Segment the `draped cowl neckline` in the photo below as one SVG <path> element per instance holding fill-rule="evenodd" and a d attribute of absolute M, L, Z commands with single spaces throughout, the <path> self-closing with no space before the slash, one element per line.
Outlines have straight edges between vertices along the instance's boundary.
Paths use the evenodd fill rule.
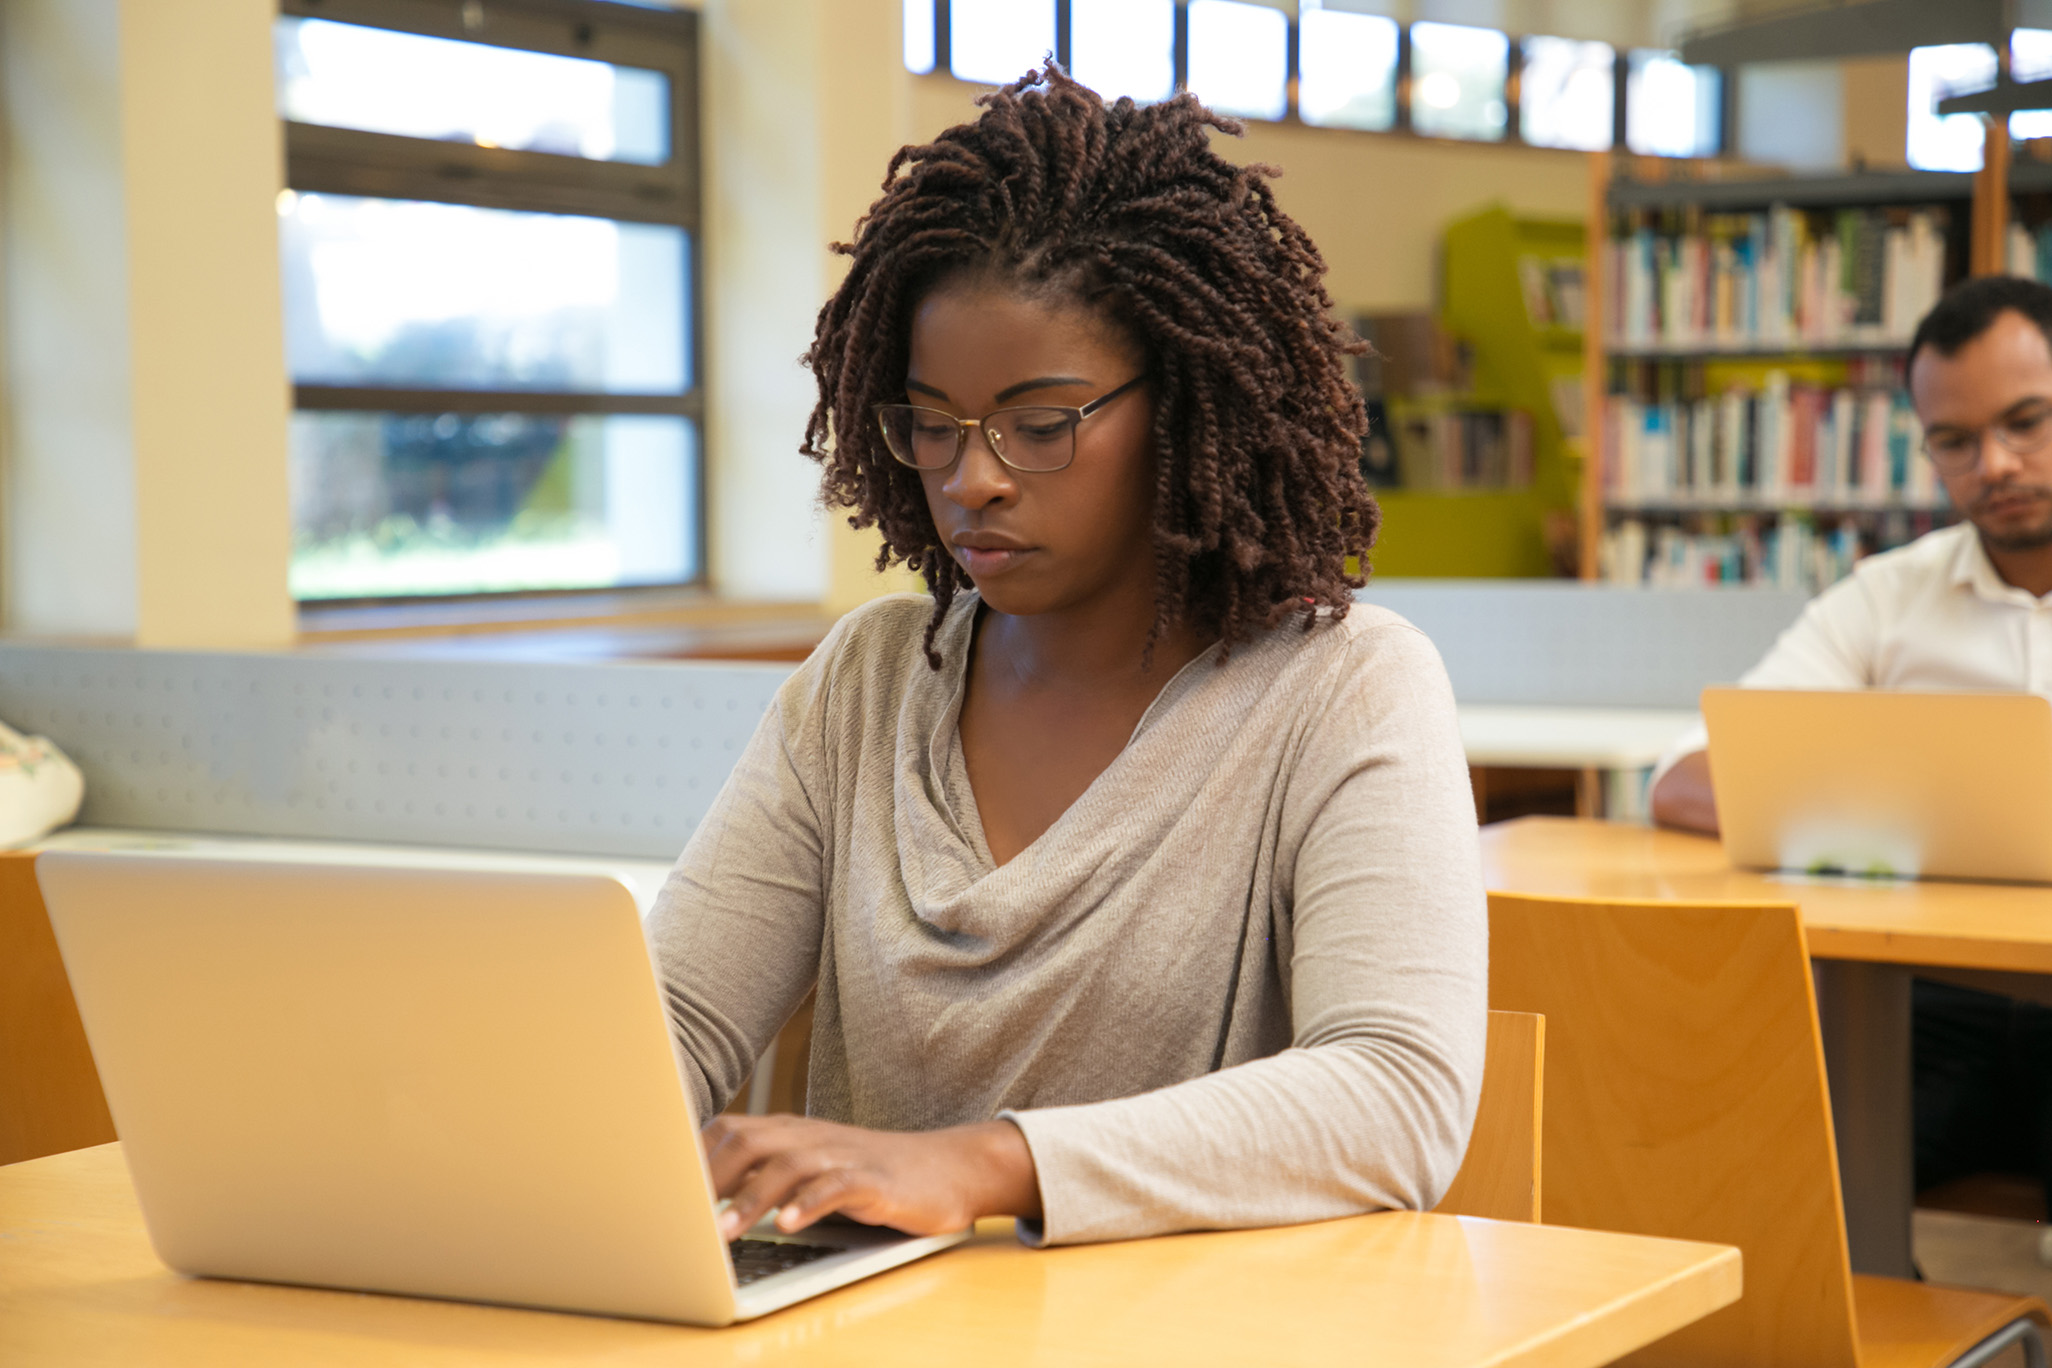
<path fill-rule="evenodd" d="M 979 601 L 973 591 L 957 598 L 935 639 L 943 667 L 936 672 L 920 659 L 903 693 L 896 734 L 894 830 L 912 914 L 933 936 L 935 952 L 960 954 L 965 964 L 989 962 L 1087 912 L 1101 895 L 1129 874 L 1136 852 L 1152 849 L 1186 810 L 1235 734 L 1227 720 L 1246 712 L 1271 678 L 1275 643 L 1266 639 L 1236 648 L 1224 665 L 1216 643 L 1185 664 L 1150 703 L 1123 749 L 1046 831 L 1001 867 L 990 857 L 964 763 L 958 728 Z"/>

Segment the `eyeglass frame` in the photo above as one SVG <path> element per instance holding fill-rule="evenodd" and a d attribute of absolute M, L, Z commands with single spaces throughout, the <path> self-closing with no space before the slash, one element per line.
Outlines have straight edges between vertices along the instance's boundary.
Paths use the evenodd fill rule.
<path fill-rule="evenodd" d="M 1919 448 L 1941 474 L 1952 476 L 1967 474 L 1979 466 L 1986 437 L 1993 434 L 1998 444 L 2013 455 L 2020 457 L 2035 455 L 2052 443 L 2052 400 L 2032 396 L 2021 401 L 1994 422 L 1976 428 L 1960 430 L 1961 438 L 1970 440 L 1970 459 L 1961 464 L 1954 464 L 1934 450 L 1929 431 L 1920 436 Z M 2034 411 L 2039 434 L 2026 445 L 2019 446 L 2005 434 L 2005 424 L 2016 410 L 2033 403 L 2040 406 Z"/>
<path fill-rule="evenodd" d="M 872 407 L 892 460 L 907 468 L 925 473 L 951 470 L 961 459 L 966 448 L 967 428 L 976 428 L 983 435 L 986 447 L 998 461 L 1008 469 L 1023 474 L 1056 473 L 1072 466 L 1075 458 L 1074 427 L 1128 391 L 1144 383 L 1149 377 L 1143 373 L 1082 406 L 1039 404 L 1006 406 L 976 418 L 958 418 L 944 411 L 910 403 L 878 403 Z M 1024 468 L 1015 464 L 1000 451 L 985 424 L 1002 414 L 1027 410 L 1053 410 L 1073 415 L 1069 459 L 1060 466 L 1037 469 Z M 956 425 L 956 448 L 953 457 L 946 464 L 922 466 L 900 457 L 891 447 L 885 421 L 886 411 L 896 409 L 914 410 L 935 415 Z"/>

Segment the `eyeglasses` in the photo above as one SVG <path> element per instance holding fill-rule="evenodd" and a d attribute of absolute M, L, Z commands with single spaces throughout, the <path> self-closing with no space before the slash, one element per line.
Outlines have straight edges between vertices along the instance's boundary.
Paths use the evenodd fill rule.
<path fill-rule="evenodd" d="M 1140 375 L 1081 407 L 1040 405 L 1003 408 L 978 419 L 961 419 L 937 409 L 908 404 L 880 404 L 874 409 L 887 446 L 896 461 L 918 470 L 935 471 L 950 468 L 962 455 L 969 428 L 980 429 L 992 453 L 1006 466 L 1018 472 L 1041 473 L 1063 470 L 1075 459 L 1075 431 L 1079 423 L 1146 379 Z"/>
<path fill-rule="evenodd" d="M 1968 473 L 1980 463 L 1984 433 L 1992 434 L 2001 446 L 2017 456 L 2031 455 L 2052 442 L 2052 406 L 2037 404 L 2006 414 L 1984 429 L 1943 428 L 1923 436 L 1922 449 L 1940 473 L 1952 476 Z"/>

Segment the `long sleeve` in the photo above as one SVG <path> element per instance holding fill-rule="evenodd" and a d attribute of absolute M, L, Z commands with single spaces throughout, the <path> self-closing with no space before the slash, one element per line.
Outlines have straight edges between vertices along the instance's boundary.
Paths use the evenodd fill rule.
<path fill-rule="evenodd" d="M 1479 1093 L 1486 1027 L 1487 919 L 1472 803 L 1450 689 L 1436 653 L 1416 630 L 1397 623 L 1358 637 L 1329 703 L 1302 742 L 1285 790 L 1283 828 L 1301 830 L 1292 868 L 1278 868 L 1277 887 L 1284 888 L 1292 1043 L 1286 1051 L 1136 1096 L 1091 1104 L 1006 1113 L 1025 1131 L 1039 1173 L 1048 1243 L 1132 1237 L 1182 1229 L 1266 1225 L 1327 1218 L 1379 1208 L 1430 1208 L 1450 1183 L 1463 1156 Z"/>
<path fill-rule="evenodd" d="M 822 936 L 826 827 L 819 807 L 818 748 L 811 733 L 833 637 L 786 682 L 661 890 L 647 923 L 672 1027 L 679 1043 L 698 1115 L 704 1121 L 729 1103 L 817 975 Z"/>

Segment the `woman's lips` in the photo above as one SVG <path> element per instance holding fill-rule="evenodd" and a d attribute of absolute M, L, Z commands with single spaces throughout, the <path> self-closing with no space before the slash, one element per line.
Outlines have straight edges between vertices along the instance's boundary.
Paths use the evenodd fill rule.
<path fill-rule="evenodd" d="M 960 562 L 973 578 L 998 574 L 1013 568 L 1022 560 L 1034 554 L 1035 547 L 979 547 L 958 545 L 954 549 Z"/>

